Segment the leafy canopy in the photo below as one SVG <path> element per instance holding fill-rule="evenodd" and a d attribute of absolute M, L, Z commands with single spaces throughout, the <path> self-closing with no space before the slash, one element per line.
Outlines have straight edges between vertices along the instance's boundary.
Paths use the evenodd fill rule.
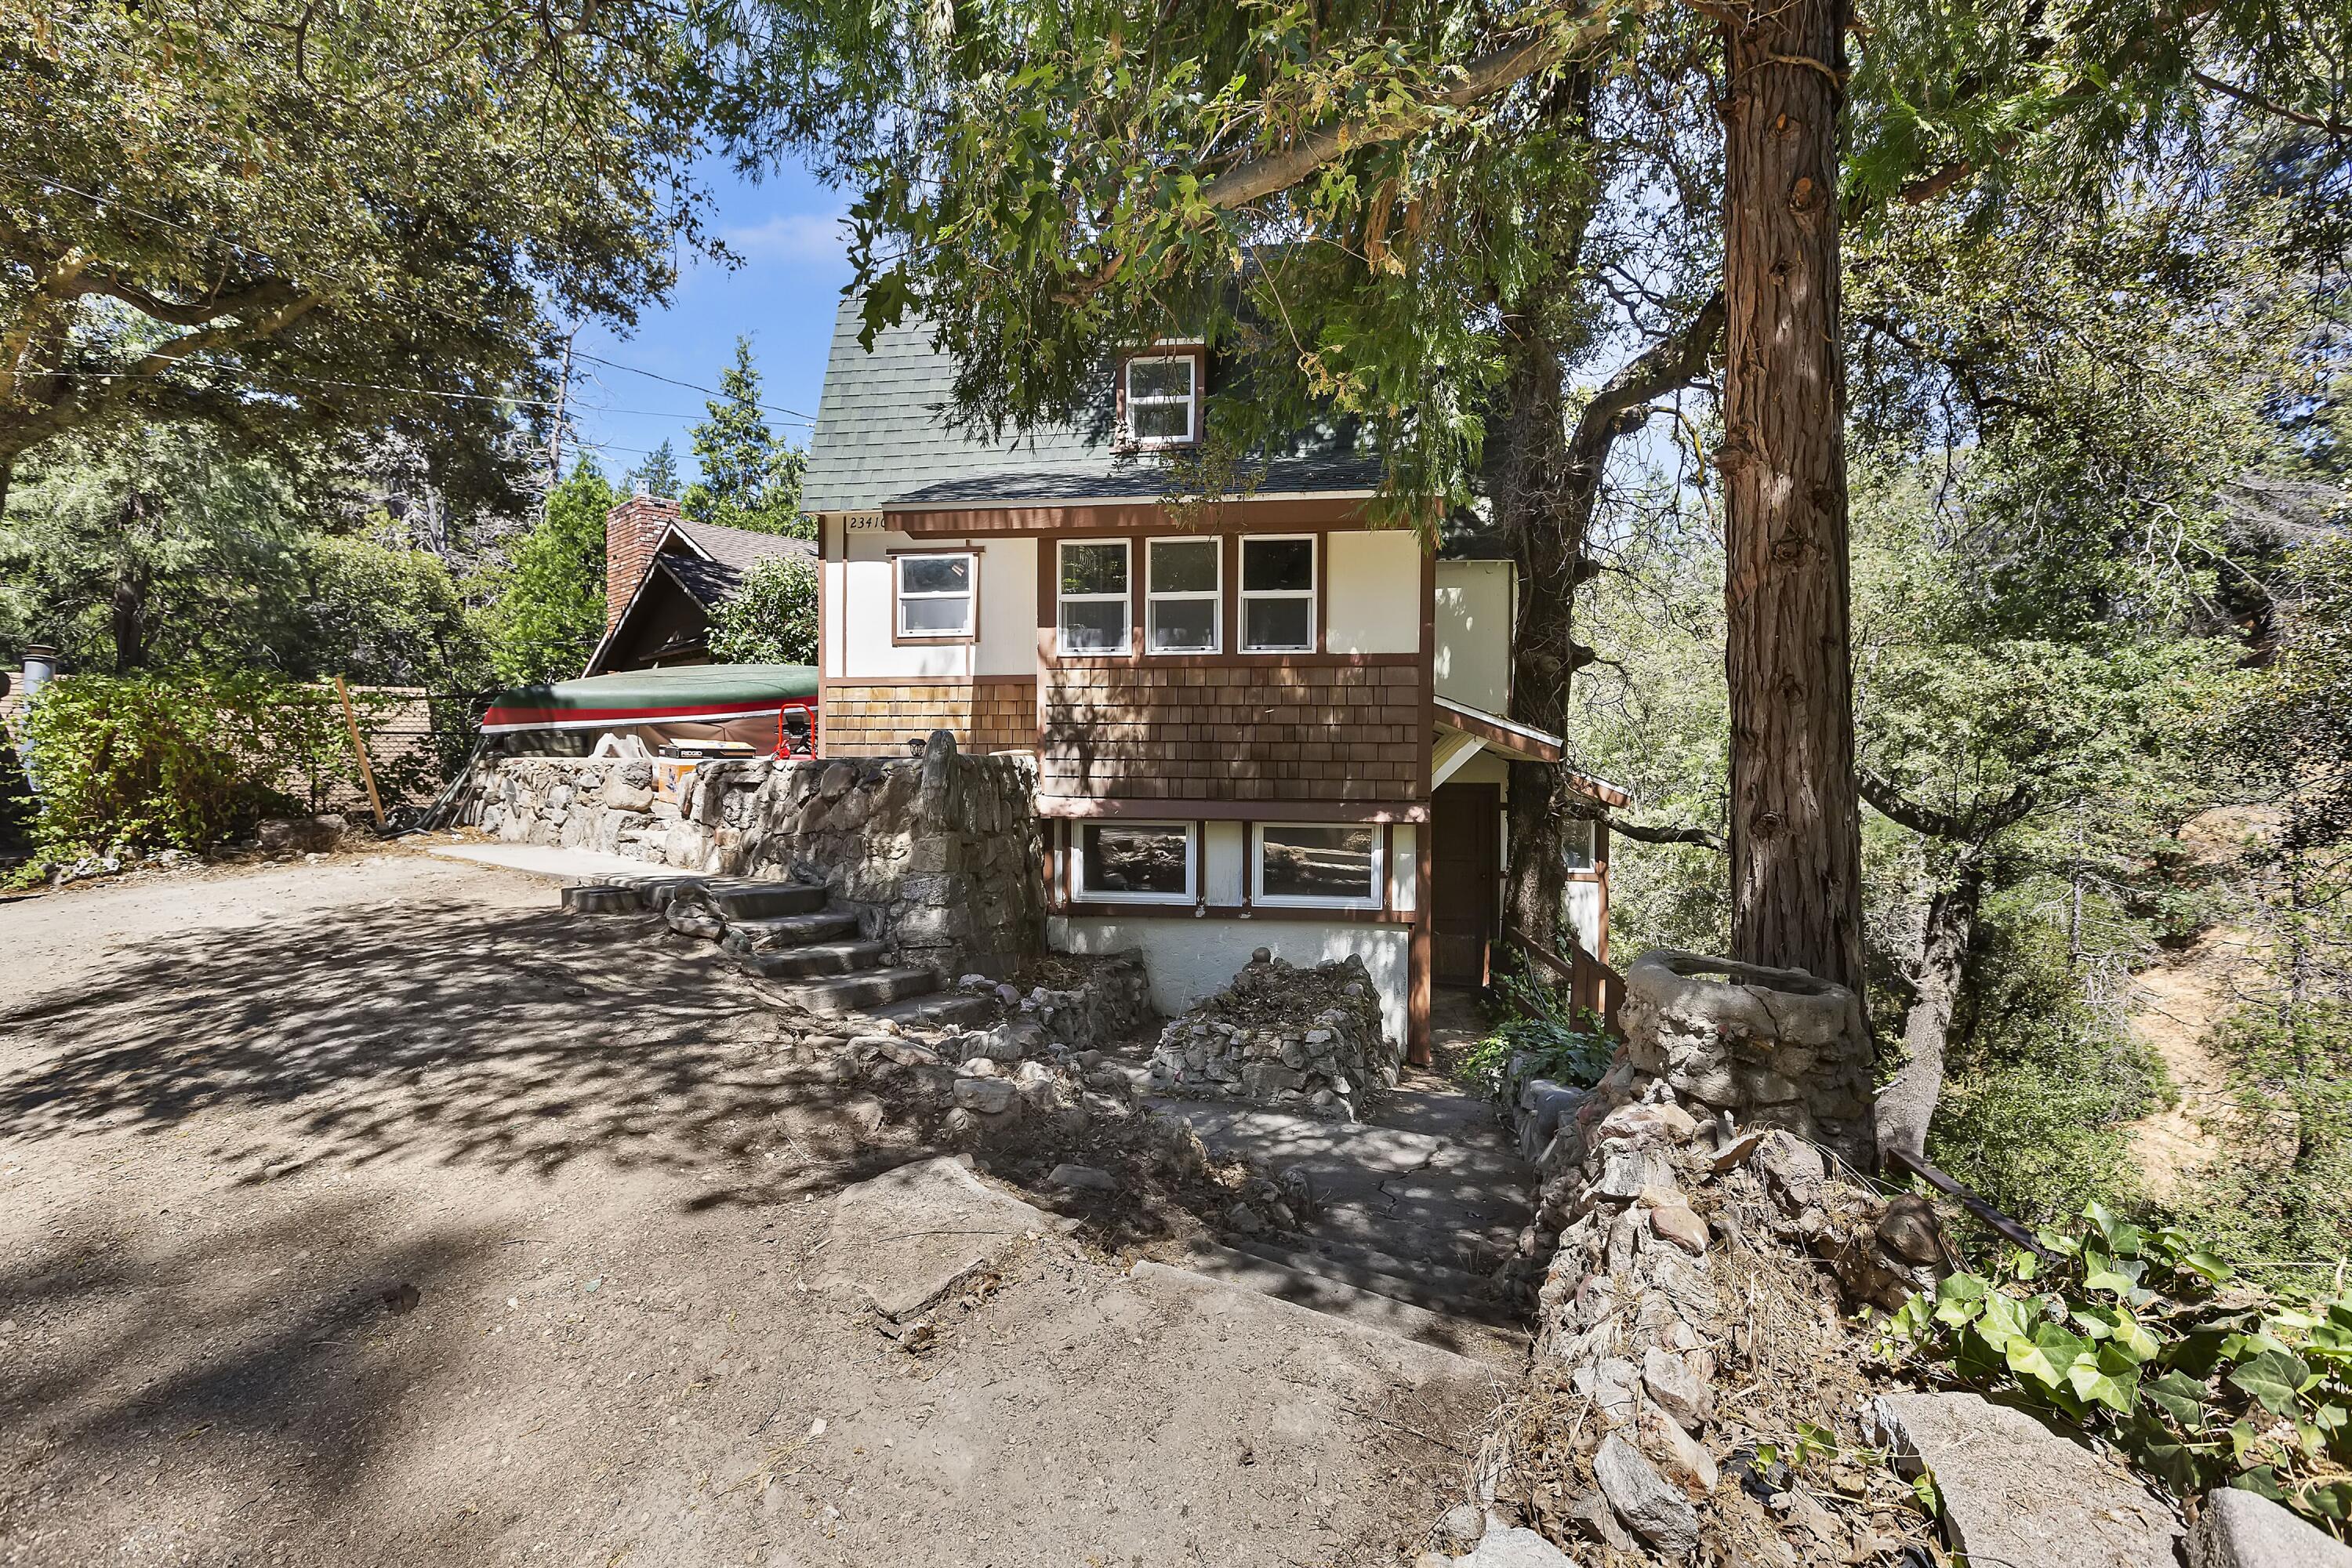
<path fill-rule="evenodd" d="M 563 482 L 549 492 L 542 517 L 515 550 L 510 565 L 494 581 L 497 595 L 490 616 L 490 658 L 498 677 L 509 684 L 569 679 L 579 675 L 606 629 L 605 517 L 619 499 L 593 459 L 583 459 Z"/>
<path fill-rule="evenodd" d="M 375 426 L 517 468 L 509 424 L 551 394 L 543 365 L 555 319 L 629 321 L 672 283 L 677 245 L 701 243 L 700 205 L 688 181 L 702 79 L 676 12 L 632 0 L 514 7 L 499 0 L 406 0 L 324 8 L 286 0 L 227 7 L 175 0 L 102 0 L 60 8 L 37 0 L 0 0 L 0 115 L 11 149 L 0 166 L 0 476 L 19 455 L 64 432 L 110 419 L 201 419 L 244 438 L 268 439 L 323 425 Z"/>
<path fill-rule="evenodd" d="M 818 579 L 815 568 L 803 557 L 787 556 L 762 561 L 748 574 L 739 592 L 717 610 L 708 642 L 713 658 L 727 663 L 815 664 L 817 648 Z"/>

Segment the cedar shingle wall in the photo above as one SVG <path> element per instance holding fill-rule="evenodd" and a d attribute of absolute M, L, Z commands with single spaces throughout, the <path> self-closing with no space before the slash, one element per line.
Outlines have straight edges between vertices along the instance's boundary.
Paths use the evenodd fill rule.
<path fill-rule="evenodd" d="M 972 753 L 1033 748 L 1036 738 L 1035 684 L 1030 679 L 999 679 L 972 683 L 860 684 L 827 683 L 821 718 L 822 750 L 827 757 L 903 754 L 907 740 L 942 727 L 955 733 L 960 750 Z"/>
<path fill-rule="evenodd" d="M 1046 795 L 1217 801 L 1395 801 L 1418 795 L 1423 728 L 1421 671 L 1412 665 L 1280 667 L 1181 666 L 1156 668 L 1105 664 L 1067 666 L 1049 670 L 1040 788 Z"/>

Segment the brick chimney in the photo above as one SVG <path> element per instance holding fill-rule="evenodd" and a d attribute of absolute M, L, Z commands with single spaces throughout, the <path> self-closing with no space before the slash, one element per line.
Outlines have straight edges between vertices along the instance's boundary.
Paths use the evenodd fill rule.
<path fill-rule="evenodd" d="M 617 622 L 650 565 L 666 529 L 681 515 L 677 501 L 640 493 L 613 507 L 607 514 L 605 553 L 607 585 L 607 632 Z"/>

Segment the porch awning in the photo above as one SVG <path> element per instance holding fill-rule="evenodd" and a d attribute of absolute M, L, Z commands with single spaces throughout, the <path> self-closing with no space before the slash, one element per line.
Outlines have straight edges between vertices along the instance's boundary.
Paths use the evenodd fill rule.
<path fill-rule="evenodd" d="M 1564 748 L 1562 738 L 1442 696 L 1434 698 L 1434 716 L 1438 732 L 1433 758 L 1433 788 L 1442 784 L 1480 750 L 1486 750 L 1516 760 L 1555 764 L 1562 760 Z M 1602 779 L 1569 769 L 1569 777 L 1577 789 L 1613 807 L 1630 804 L 1630 793 Z"/>
<path fill-rule="evenodd" d="M 501 690 L 493 700 L 481 726 L 486 734 L 544 729 L 600 729 L 683 721 L 709 722 L 772 714 L 788 706 L 814 701 L 818 692 L 815 668 L 803 665 L 716 664 L 620 672 L 559 682 L 532 684 Z"/>

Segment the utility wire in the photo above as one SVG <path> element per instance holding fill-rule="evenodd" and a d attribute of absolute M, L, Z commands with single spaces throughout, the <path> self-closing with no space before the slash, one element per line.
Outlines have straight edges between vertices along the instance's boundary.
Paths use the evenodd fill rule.
<path fill-rule="evenodd" d="M 713 396 L 730 397 L 734 395 L 696 384 L 677 379 L 583 352 L 576 356 L 581 359 L 687 389 L 698 391 Z M 812 416 L 784 406 L 751 400 L 756 406 L 768 411 L 784 414 L 812 425 L 815 422 Z"/>

